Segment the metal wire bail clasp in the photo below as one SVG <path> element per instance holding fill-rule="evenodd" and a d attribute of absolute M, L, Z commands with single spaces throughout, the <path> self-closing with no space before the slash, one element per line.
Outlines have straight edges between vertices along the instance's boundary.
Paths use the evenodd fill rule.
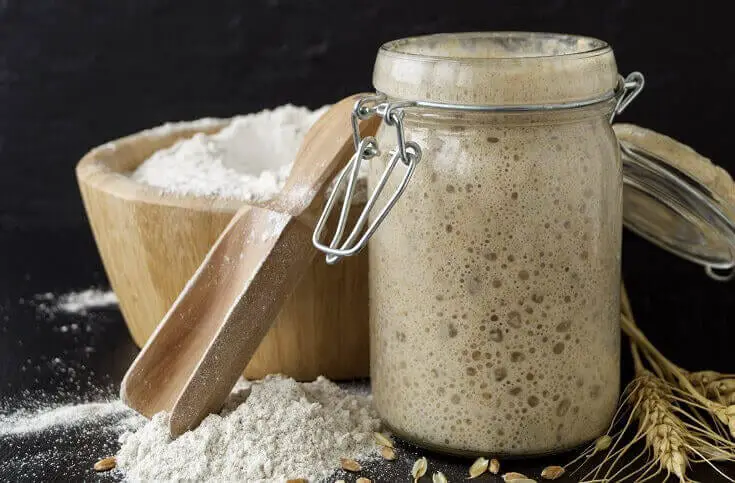
<path fill-rule="evenodd" d="M 612 123 L 615 117 L 623 112 L 641 92 L 645 84 L 645 79 L 642 73 L 636 71 L 631 73 L 625 78 L 620 77 L 620 78 L 616 92 L 617 103 L 611 114 L 610 121 Z"/>
<path fill-rule="evenodd" d="M 355 148 L 355 153 L 337 177 L 335 183 L 313 233 L 312 241 L 315 247 L 326 254 L 326 262 L 333 265 L 343 257 L 354 255 L 364 248 L 369 239 L 379 226 L 405 189 L 421 157 L 421 150 L 417 144 L 406 140 L 403 125 L 404 109 L 415 104 L 411 102 L 387 103 L 384 95 L 376 95 L 363 98 L 357 101 L 351 115 Z M 379 151 L 376 139 L 372 137 L 361 138 L 359 130 L 359 122 L 374 115 L 380 115 L 386 124 L 396 129 L 398 145 L 391 153 L 390 158 L 374 190 L 370 195 L 355 225 L 346 238 L 343 237 L 353 198 L 361 163 L 378 155 Z M 367 229 L 363 230 L 370 214 L 399 160 L 406 167 L 402 180 Z M 320 241 L 327 222 L 339 197 L 344 192 L 344 196 L 336 230 L 328 246 Z"/>

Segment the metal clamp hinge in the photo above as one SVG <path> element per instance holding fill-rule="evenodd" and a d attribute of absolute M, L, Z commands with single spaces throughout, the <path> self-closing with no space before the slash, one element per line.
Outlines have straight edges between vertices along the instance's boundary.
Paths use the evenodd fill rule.
<path fill-rule="evenodd" d="M 616 91 L 617 103 L 611 114 L 610 121 L 612 123 L 615 117 L 623 113 L 623 112 L 633 101 L 640 93 L 643 89 L 645 84 L 645 79 L 642 73 L 635 71 L 624 78 L 620 77 L 620 81 Z"/>
<path fill-rule="evenodd" d="M 355 153 L 337 178 L 313 233 L 312 241 L 315 247 L 326 254 L 326 262 L 333 265 L 343 257 L 353 255 L 362 250 L 404 191 L 421 157 L 421 149 L 415 142 L 406 141 L 403 120 L 404 114 L 403 109 L 415 105 L 411 102 L 402 102 L 388 103 L 382 94 L 362 98 L 356 102 L 351 116 Z M 398 142 L 380 178 L 348 236 L 344 238 L 345 230 L 362 162 L 371 159 L 381 153 L 376 140 L 373 136 L 361 138 L 359 130 L 359 121 L 367 119 L 374 115 L 381 116 L 385 124 L 395 128 Z M 386 202 L 367 229 L 363 230 L 370 212 L 375 205 L 399 160 L 406 168 L 403 175 L 394 192 Z M 343 195 L 342 205 L 335 232 L 328 246 L 320 241 L 326 224 L 340 195 Z"/>

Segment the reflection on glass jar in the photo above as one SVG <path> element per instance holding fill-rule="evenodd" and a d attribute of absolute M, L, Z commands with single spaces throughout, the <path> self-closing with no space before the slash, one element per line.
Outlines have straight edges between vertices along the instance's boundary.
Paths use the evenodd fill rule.
<path fill-rule="evenodd" d="M 412 107 L 404 110 L 405 138 L 420 145 L 423 155 L 406 189 L 370 241 L 371 356 L 374 403 L 386 423 L 400 435 L 423 446 L 455 453 L 526 455 L 558 451 L 589 441 L 605 431 L 615 410 L 619 389 L 619 298 L 621 231 L 621 166 L 617 142 L 609 122 L 616 100 L 612 95 L 619 80 L 611 48 L 596 39 L 544 34 L 462 34 L 423 37 L 387 43 L 379 52 L 374 79 L 375 88 L 393 102 L 405 100 L 468 106 L 510 106 L 495 112 Z M 375 187 L 397 141 L 395 128 L 384 123 L 376 138 L 384 153 L 370 160 L 369 183 Z M 545 110 L 538 105 L 574 103 L 598 98 L 591 105 Z M 394 192 L 400 176 L 389 179 L 383 198 Z M 515 112 L 511 106 L 536 106 Z"/>

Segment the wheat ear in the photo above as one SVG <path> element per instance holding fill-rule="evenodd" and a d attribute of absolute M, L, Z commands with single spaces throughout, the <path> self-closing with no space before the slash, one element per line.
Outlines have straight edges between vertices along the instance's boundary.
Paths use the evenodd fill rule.
<path fill-rule="evenodd" d="M 610 429 L 567 467 L 580 465 L 569 474 L 574 474 L 586 465 L 592 456 L 600 452 L 599 441 L 605 441 L 602 460 L 583 477 L 583 481 L 605 482 L 633 480 L 643 482 L 660 475 L 677 477 L 680 482 L 689 482 L 687 471 L 691 463 L 707 463 L 726 480 L 735 481 L 715 466 L 714 461 L 735 461 L 735 375 L 709 371 L 689 372 L 670 361 L 651 343 L 636 324 L 624 285 L 621 300 L 621 328 L 630 340 L 636 376 L 623 393 L 620 405 Z M 637 451 L 633 458 L 623 458 L 639 443 L 644 445 L 646 451 Z"/>

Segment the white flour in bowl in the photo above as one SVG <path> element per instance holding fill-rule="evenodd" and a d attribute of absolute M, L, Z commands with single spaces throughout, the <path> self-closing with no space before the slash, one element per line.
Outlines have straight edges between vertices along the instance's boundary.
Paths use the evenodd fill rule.
<path fill-rule="evenodd" d="M 330 106 L 325 106 L 315 111 L 289 104 L 256 113 L 238 116 L 231 119 L 229 124 L 216 134 L 199 133 L 190 138 L 182 140 L 167 148 L 157 151 L 129 175 L 133 180 L 161 189 L 164 193 L 236 199 L 248 202 L 264 202 L 274 197 L 282 189 L 289 174 L 295 157 L 310 127 Z M 196 121 L 167 124 L 147 131 L 152 134 L 170 134 L 182 129 L 211 128 L 216 120 L 205 118 Z M 364 202 L 366 198 L 367 163 L 362 163 L 359 181 L 355 191 L 354 202 Z M 112 143 L 110 149 L 116 148 Z"/>
<path fill-rule="evenodd" d="M 134 180 L 159 188 L 167 193 L 240 199 L 244 201 L 267 201 L 281 190 L 291 169 L 291 164 L 309 128 L 326 110 L 328 105 L 312 112 L 309 108 L 284 105 L 274 109 L 235 117 L 225 128 L 213 135 L 200 133 L 155 153 L 138 167 L 131 175 Z"/>

